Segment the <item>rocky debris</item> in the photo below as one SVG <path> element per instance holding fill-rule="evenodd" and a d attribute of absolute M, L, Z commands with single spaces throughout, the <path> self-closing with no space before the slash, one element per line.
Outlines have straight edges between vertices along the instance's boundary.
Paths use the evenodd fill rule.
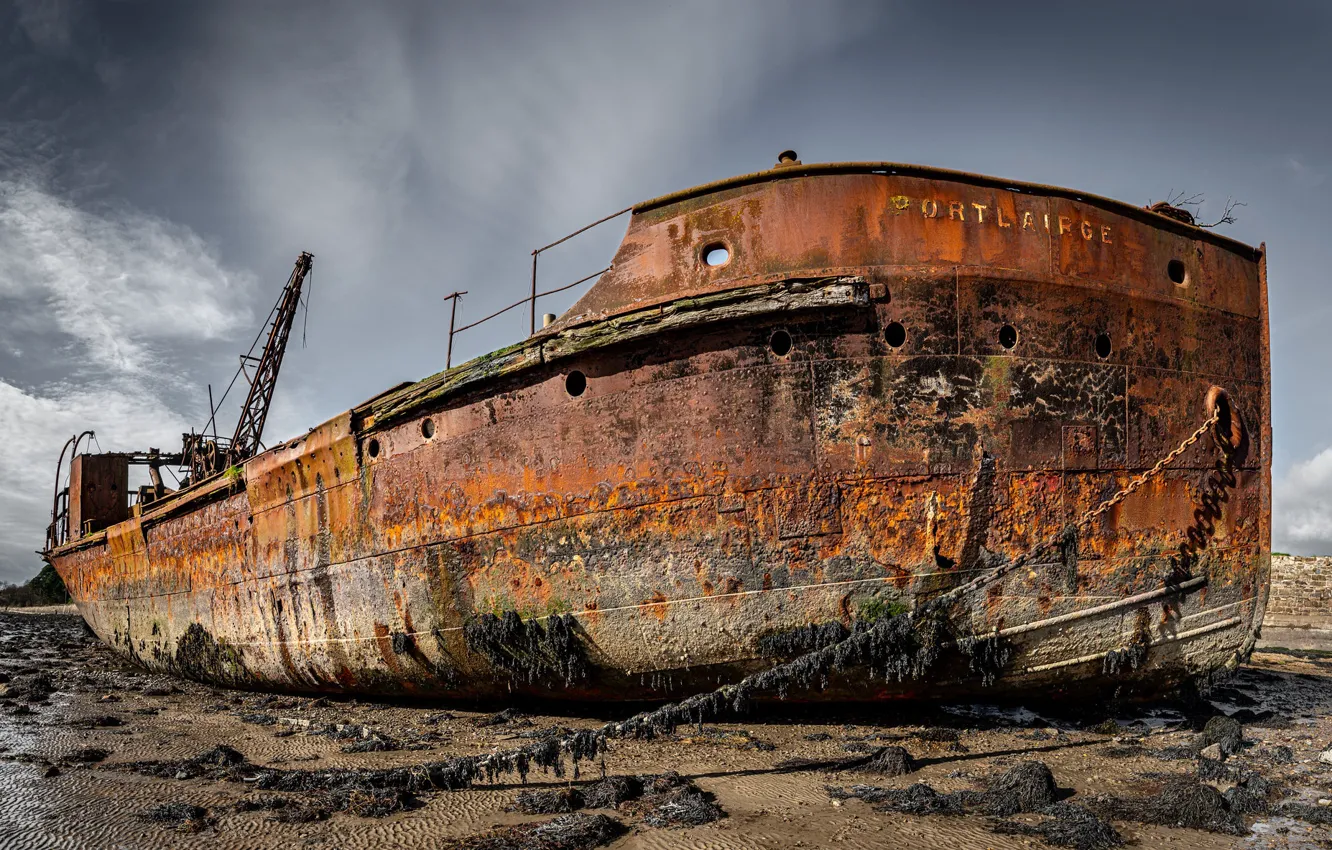
<path fill-rule="evenodd" d="M 1332 826 L 1332 807 L 1296 802 L 1289 802 L 1274 808 L 1273 813 L 1282 816 L 1300 820 L 1313 825 L 1326 826 Z"/>
<path fill-rule="evenodd" d="M 685 744 L 693 744 L 706 743 L 719 745 L 741 750 L 751 750 L 767 752 L 776 750 L 776 746 L 755 736 L 747 730 L 724 730 L 713 727 L 702 727 L 690 735 L 677 737 L 678 742 Z"/>
<path fill-rule="evenodd" d="M 384 752 L 402 750 L 402 746 L 398 741 L 386 735 L 375 733 L 345 745 L 341 748 L 344 753 Z"/>
<path fill-rule="evenodd" d="M 56 691 L 55 683 L 49 675 L 43 672 L 34 672 L 26 674 L 14 676 L 4 688 L 4 696 L 10 699 L 24 699 L 30 702 L 40 702 L 45 700 Z"/>
<path fill-rule="evenodd" d="M 1239 722 L 1229 717 L 1217 716 L 1209 719 L 1196 740 L 1195 745 L 1201 754 L 1207 755 L 1206 751 L 1214 746 L 1221 756 L 1212 755 L 1206 756 L 1219 760 L 1223 757 L 1232 755 L 1240 751 L 1243 745 L 1243 729 Z"/>
<path fill-rule="evenodd" d="M 603 814 L 573 813 L 549 821 L 506 827 L 499 827 L 487 832 L 465 838 L 446 841 L 440 845 L 445 850 L 586 850 L 607 844 L 625 831 L 624 826 L 618 821 Z"/>
<path fill-rule="evenodd" d="M 87 747 L 78 749 L 64 756 L 63 760 L 67 762 L 89 764 L 102 762 L 111 755 L 111 751 L 97 747 Z"/>
<path fill-rule="evenodd" d="M 69 725 L 85 728 L 97 728 L 118 727 L 124 724 L 123 719 L 112 715 L 103 715 L 79 718 L 69 721 Z"/>
<path fill-rule="evenodd" d="M 150 761 L 128 762 L 115 765 L 117 769 L 162 778 L 187 779 L 202 777 L 217 779 L 230 778 L 234 769 L 247 765 L 244 755 L 235 749 L 226 745 L 220 745 L 185 760 L 176 762 Z"/>
<path fill-rule="evenodd" d="M 481 717 L 473 721 L 474 726 L 481 728 L 504 725 L 505 726 L 531 726 L 532 722 L 522 713 L 512 708 L 507 708 L 495 714 Z"/>

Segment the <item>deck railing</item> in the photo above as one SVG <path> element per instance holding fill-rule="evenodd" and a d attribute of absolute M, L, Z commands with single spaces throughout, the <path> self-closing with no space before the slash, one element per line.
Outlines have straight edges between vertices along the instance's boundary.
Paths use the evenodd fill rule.
<path fill-rule="evenodd" d="M 454 310 L 451 316 L 446 361 L 446 369 L 451 365 L 451 355 L 454 336 L 476 327 L 525 304 L 530 306 L 529 334 L 534 334 L 536 329 L 536 305 L 540 298 L 566 291 L 600 276 L 611 269 L 611 265 L 566 285 L 543 291 L 538 291 L 538 261 L 540 254 L 590 230 L 630 212 L 633 207 L 629 207 L 601 218 L 553 242 L 532 251 L 531 289 L 529 295 L 480 319 L 455 329 L 453 319 L 456 314 L 456 301 L 466 292 L 455 292 L 446 297 L 454 300 Z"/>

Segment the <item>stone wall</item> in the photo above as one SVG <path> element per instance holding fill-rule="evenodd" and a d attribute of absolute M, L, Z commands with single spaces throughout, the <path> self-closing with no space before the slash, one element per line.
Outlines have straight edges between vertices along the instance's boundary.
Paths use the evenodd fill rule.
<path fill-rule="evenodd" d="M 1332 629 L 1332 556 L 1311 557 L 1272 555 L 1271 590 L 1263 628 L 1299 628 Z"/>

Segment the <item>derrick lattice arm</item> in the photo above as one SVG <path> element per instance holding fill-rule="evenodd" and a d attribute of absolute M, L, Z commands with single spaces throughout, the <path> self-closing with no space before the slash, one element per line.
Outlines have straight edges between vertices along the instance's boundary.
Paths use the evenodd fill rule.
<path fill-rule="evenodd" d="M 303 284 L 312 267 L 313 254 L 302 252 L 284 289 L 275 312 L 263 352 L 255 366 L 255 372 L 237 426 L 226 455 L 226 465 L 230 466 L 254 456 L 258 451 L 272 396 L 300 299 Z"/>

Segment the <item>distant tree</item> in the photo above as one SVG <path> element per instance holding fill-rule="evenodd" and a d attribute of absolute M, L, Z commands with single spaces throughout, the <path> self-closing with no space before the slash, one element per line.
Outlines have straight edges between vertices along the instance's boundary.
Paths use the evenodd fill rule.
<path fill-rule="evenodd" d="M 38 574 L 23 585 L 10 584 L 0 585 L 0 607 L 26 607 L 44 605 L 61 604 L 67 601 L 68 597 L 66 588 L 61 578 L 51 565 L 45 565 Z"/>
<path fill-rule="evenodd" d="M 61 604 L 67 601 L 68 596 L 65 584 L 53 566 L 45 564 L 37 575 L 26 584 L 40 598 L 46 601 L 42 604 Z"/>

